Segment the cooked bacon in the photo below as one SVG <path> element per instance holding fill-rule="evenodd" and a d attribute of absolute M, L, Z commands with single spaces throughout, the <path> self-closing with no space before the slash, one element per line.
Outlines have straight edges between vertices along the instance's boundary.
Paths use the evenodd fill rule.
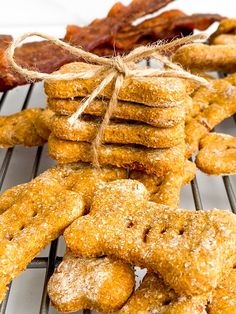
<path fill-rule="evenodd" d="M 114 43 L 114 37 L 119 30 L 124 26 L 131 23 L 139 18 L 156 11 L 165 6 L 175 0 L 133 0 L 128 6 L 118 3 L 113 6 L 109 12 L 106 18 L 102 19 L 98 19 L 93 22 L 89 25 L 84 27 L 80 27 L 72 25 L 67 26 L 67 32 L 64 39 L 69 42 L 73 45 L 78 45 L 82 47 L 86 50 L 90 51 L 101 45 L 105 43 Z"/>
<path fill-rule="evenodd" d="M 139 18 L 158 10 L 174 0 L 133 0 L 128 6 L 118 3 L 113 6 L 106 17 L 102 19 L 97 19 L 87 26 L 81 27 L 72 25 L 68 26 L 64 40 L 75 46 L 82 46 L 85 50 L 90 51 L 102 56 L 110 56 L 120 53 L 122 54 L 129 51 L 138 45 L 151 43 L 161 39 L 170 40 L 176 37 L 189 34 L 196 28 L 201 30 L 205 29 L 214 22 L 222 19 L 219 15 L 205 14 L 196 14 L 189 16 L 178 10 L 171 10 L 149 19 L 135 26 L 131 24 Z M 17 62 L 24 67 L 34 69 L 43 72 L 50 73 L 58 69 L 64 64 L 78 60 L 78 58 L 59 47 L 45 41 L 40 42 L 35 42 L 27 43 L 16 49 L 15 56 Z M 5 91 L 19 85 L 27 84 L 26 79 L 12 70 L 7 63 L 5 55 L 5 51 L 13 37 L 6 35 L 0 35 L 0 91 Z"/>

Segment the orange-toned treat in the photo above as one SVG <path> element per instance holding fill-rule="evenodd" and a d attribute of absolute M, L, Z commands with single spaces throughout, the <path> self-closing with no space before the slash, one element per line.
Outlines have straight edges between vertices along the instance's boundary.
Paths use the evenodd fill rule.
<path fill-rule="evenodd" d="M 224 275 L 223 278 L 217 287 L 213 292 L 212 296 L 212 300 L 209 304 L 207 308 L 207 313 L 212 314 L 231 314 L 236 313 L 236 268 L 234 264 Z"/>
<path fill-rule="evenodd" d="M 173 62 L 179 63 L 186 69 L 205 71 L 216 71 L 228 73 L 232 73 L 236 72 L 236 62 L 235 58 L 236 50 L 236 45 L 212 45 L 212 46 L 200 43 L 196 43 L 180 47 L 173 56 Z"/>
<path fill-rule="evenodd" d="M 90 165 L 80 163 L 76 164 L 71 164 L 59 165 L 48 170 L 44 174 L 49 175 L 51 172 L 53 177 L 57 178 L 59 174 L 66 179 L 60 180 L 60 184 L 63 186 L 70 186 L 77 192 L 81 192 L 86 199 L 87 208 L 89 207 L 95 190 L 97 185 L 99 185 L 103 182 L 111 181 L 129 177 L 125 169 L 115 168 L 103 167 L 98 171 Z M 179 192 L 173 189 L 173 185 L 177 186 L 179 174 L 168 184 L 168 179 L 165 177 L 160 177 L 148 175 L 140 171 L 130 171 L 130 178 L 137 180 L 143 183 L 149 191 L 151 200 L 175 207 L 178 203 L 179 199 Z M 32 182 L 21 184 L 13 187 L 0 194 L 0 214 L 7 210 L 7 209 L 14 204 L 24 191 L 31 183 Z M 195 175 L 195 164 L 185 159 L 184 174 L 182 181 L 182 185 L 189 183 Z"/>
<path fill-rule="evenodd" d="M 103 133 L 102 140 L 103 143 L 126 144 L 137 144 L 152 148 L 167 148 L 175 146 L 184 141 L 184 120 L 182 123 L 170 128 L 159 128 L 148 125 L 135 122 L 133 123 L 128 123 L 123 120 L 118 120 L 109 122 Z M 82 142 L 93 142 L 96 136 L 101 123 L 100 119 L 92 118 L 88 116 L 78 120 L 74 125 L 71 125 L 66 116 L 58 116 L 56 115 L 51 118 L 51 129 L 54 136 L 60 139 Z"/>
<path fill-rule="evenodd" d="M 48 293 L 52 303 L 57 310 L 64 313 L 69 312 L 76 312 L 83 309 L 89 309 L 104 313 L 110 313 L 119 310 L 127 300 L 133 291 L 135 284 L 135 277 L 133 269 L 130 265 L 119 260 L 106 257 L 86 259 L 77 257 L 69 251 L 65 254 L 62 262 L 58 267 L 50 279 L 48 285 Z"/>
<path fill-rule="evenodd" d="M 136 103 L 145 104 L 154 107 L 158 106 L 163 103 L 171 103 L 182 100 L 186 97 L 191 88 L 186 80 L 174 77 L 169 78 L 165 77 L 150 78 L 144 77 L 134 78 L 136 77 L 127 77 L 124 81 L 123 85 L 119 93 L 118 98 L 119 100 L 135 102 Z M 81 71 L 94 70 L 100 71 L 96 78 L 67 80 L 46 80 L 44 85 L 47 96 L 51 98 L 60 98 L 65 99 L 90 95 L 95 88 L 102 82 L 103 76 L 100 70 L 101 66 L 78 62 L 74 62 L 61 67 L 59 71 L 53 72 L 58 74 L 67 73 L 77 73 Z M 110 98 L 113 92 L 113 87 L 114 80 L 101 92 L 100 96 L 102 96 Z"/>
<path fill-rule="evenodd" d="M 39 114 L 35 120 L 34 123 L 35 128 L 37 132 L 43 139 L 48 140 L 48 138 L 51 132 L 51 121 L 52 117 L 54 114 L 54 112 L 49 109 L 46 109 L 39 113 Z"/>
<path fill-rule="evenodd" d="M 25 269 L 30 262 L 46 245 L 59 236 L 66 227 L 75 219 L 82 215 L 85 210 L 85 205 L 81 195 L 68 189 L 62 189 L 61 185 L 57 182 L 56 178 L 52 177 L 46 173 L 32 181 L 24 190 L 13 205 L 7 209 L 4 213 L 0 215 L 0 292 L 0 301 L 2 301 L 5 295 L 7 289 L 7 285 L 21 272 Z"/>
<path fill-rule="evenodd" d="M 7 190 L 0 194 L 0 214 L 1 214 L 14 204 L 16 201 L 20 196 L 24 190 L 24 189 L 28 187 L 28 183 L 24 183 L 26 184 L 21 184 L 13 187 Z"/>
<path fill-rule="evenodd" d="M 126 305 L 118 312 L 121 314 L 153 314 L 157 313 L 170 314 L 208 314 L 205 310 L 205 306 L 207 298 L 203 296 L 195 297 L 188 297 L 180 296 L 169 286 L 165 284 L 161 278 L 157 275 L 153 273 L 147 273 L 144 278 L 140 286 L 131 297 L 128 301 Z"/>
<path fill-rule="evenodd" d="M 209 39 L 209 43 L 215 45 L 223 45 L 236 44 L 236 19 L 225 19 L 221 21 L 216 31 L 211 35 Z"/>
<path fill-rule="evenodd" d="M 179 202 L 179 198 L 181 186 L 183 185 L 183 173 L 179 172 L 175 173 L 170 171 L 161 177 L 157 177 L 154 175 L 145 174 L 139 171 L 131 171 L 130 176 L 131 179 L 137 180 L 143 183 L 150 193 L 150 200 L 160 204 L 164 204 L 177 209 Z"/>
<path fill-rule="evenodd" d="M 223 79 L 212 80 L 208 88 L 200 87 L 193 97 L 193 103 L 197 105 L 200 109 L 200 112 L 186 124 L 185 128 L 186 142 L 186 158 L 190 157 L 197 149 L 201 138 L 206 135 L 217 125 L 225 119 L 236 113 L 236 75 L 232 75 L 227 78 Z"/>
<path fill-rule="evenodd" d="M 196 158 L 196 164 L 199 169 L 204 172 L 211 175 L 234 174 L 236 173 L 236 138 L 226 134 L 212 133 L 201 139 L 200 144 L 200 150 Z"/>
<path fill-rule="evenodd" d="M 231 212 L 219 210 L 199 211 L 198 212 L 180 209 L 175 209 L 148 201 L 149 196 L 145 186 L 137 181 L 125 179 L 107 184 L 104 188 L 97 190 L 94 197 L 90 214 L 74 221 L 64 232 L 64 237 L 67 245 L 74 253 L 84 257 L 93 257 L 105 255 L 111 255 L 141 267 L 145 267 L 150 271 L 156 272 L 162 276 L 163 280 L 181 295 L 201 295 L 207 293 L 217 286 L 223 271 L 233 265 L 233 255 L 236 243 L 236 218 Z"/>
<path fill-rule="evenodd" d="M 23 270 L 24 270 L 29 262 L 38 254 L 40 250 L 59 235 L 67 225 L 90 209 L 90 205 L 95 191 L 107 182 L 127 177 L 127 172 L 123 169 L 105 167 L 98 170 L 89 165 L 83 164 L 70 164 L 68 165 L 60 165 L 46 171 L 38 177 L 30 182 L 25 184 L 19 185 L 6 191 L 0 195 L 0 230 L 1 246 L 0 263 L 1 267 L 0 278 L 0 296 L 2 301 L 6 290 L 6 285 Z M 144 175 L 139 174 L 139 179 L 144 181 L 150 191 L 151 197 L 158 197 L 154 194 L 158 194 L 161 200 L 162 180 L 154 176 L 149 179 Z"/>
<path fill-rule="evenodd" d="M 222 34 L 218 36 L 213 40 L 212 44 L 215 45 L 235 45 L 236 43 L 236 34 Z"/>
<path fill-rule="evenodd" d="M 34 109 L 27 109 L 17 113 L 7 116 L 0 116 L 0 147 L 5 148 L 12 147 L 17 145 L 32 146 L 36 146 L 44 144 L 45 140 L 40 136 L 38 134 L 34 126 L 34 122 L 37 118 L 40 113 L 42 109 L 36 108 Z"/>
<path fill-rule="evenodd" d="M 158 149 L 139 147 L 128 145 L 112 145 L 108 144 L 106 145 L 101 145 L 98 149 L 98 157 L 100 165 L 112 165 L 117 167 L 128 168 L 145 171 L 150 174 L 155 174 L 158 176 L 162 176 L 170 170 L 177 171 L 183 168 L 184 156 L 185 145 L 179 145 L 175 147 L 164 149 Z M 92 149 L 92 145 L 89 143 L 68 141 L 59 139 L 52 135 L 50 135 L 48 142 L 49 155 L 59 163 L 66 163 L 82 161 L 85 162 L 92 162 L 94 157 L 94 153 Z"/>
<path fill-rule="evenodd" d="M 160 104 L 160 107 L 152 107 L 130 102 L 119 101 L 116 107 L 112 113 L 112 118 L 116 118 L 120 119 L 137 121 L 149 124 L 158 127 L 171 127 L 176 125 L 184 120 L 184 107 L 190 108 L 192 100 L 188 95 L 185 98 L 177 102 L 169 103 L 171 102 Z M 64 99 L 48 98 L 47 101 L 48 107 L 56 113 L 60 115 L 70 115 L 74 113 L 80 105 L 83 98 L 68 99 Z M 104 115 L 108 105 L 108 99 L 96 99 L 85 109 L 84 113 L 90 115 L 99 117 Z"/>
<path fill-rule="evenodd" d="M 196 174 L 196 165 L 195 163 L 190 161 L 186 159 L 185 162 L 184 167 L 183 184 L 186 185 L 184 184 L 189 184 L 194 178 Z"/>

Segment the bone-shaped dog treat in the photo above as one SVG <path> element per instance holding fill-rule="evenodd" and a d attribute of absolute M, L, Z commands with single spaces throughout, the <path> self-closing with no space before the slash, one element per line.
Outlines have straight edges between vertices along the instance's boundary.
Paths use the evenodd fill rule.
<path fill-rule="evenodd" d="M 182 295 L 197 295 L 204 294 L 215 288 L 224 269 L 233 264 L 232 257 L 235 250 L 236 238 L 236 217 L 230 212 L 219 210 L 202 211 L 196 212 L 180 209 L 175 210 L 148 201 L 148 192 L 141 183 L 131 180 L 118 180 L 97 191 L 94 197 L 90 214 L 74 221 L 67 229 L 64 234 L 67 246 L 76 254 L 85 257 L 92 257 L 106 255 L 111 255 L 158 273 L 163 277 L 164 281 L 168 284 L 178 293 Z"/>
<path fill-rule="evenodd" d="M 127 177 L 127 174 L 125 170 L 120 168 L 106 168 L 102 167 L 98 173 L 92 166 L 80 163 L 81 164 L 71 164 L 59 165 L 44 172 L 41 176 L 51 176 L 64 187 L 70 187 L 83 195 L 86 201 L 87 207 L 90 205 L 96 186 L 104 182 L 110 181 Z M 169 182 L 166 178 L 166 176 L 162 177 L 152 176 L 139 171 L 130 171 L 130 177 L 143 183 L 147 188 L 150 193 L 150 198 L 158 203 L 162 203 L 170 205 L 174 207 L 177 205 L 179 197 L 177 190 L 177 186 L 179 174 Z M 31 182 L 22 184 L 13 187 L 0 194 L 0 214 L 7 210 L 8 208 L 14 204 L 24 191 L 24 190 L 29 188 Z M 196 168 L 195 164 L 187 160 L 185 160 L 183 177 L 182 185 L 188 184 L 193 179 L 195 175 Z M 173 194 L 175 190 L 176 195 Z"/>
<path fill-rule="evenodd" d="M 46 171 L 40 176 L 28 183 L 17 186 L 6 191 L 0 195 L 0 213 L 6 212 L 0 216 L 0 236 L 2 240 L 0 246 L 1 251 L 0 258 L 0 263 L 2 271 L 0 274 L 0 295 L 2 300 L 5 292 L 7 283 L 21 272 L 39 251 L 52 240 L 57 237 L 66 226 L 85 211 L 84 206 L 89 210 L 94 193 L 98 187 L 106 182 L 122 178 L 126 178 L 126 172 L 124 169 L 112 168 L 100 168 L 99 171 L 89 165 L 83 164 L 72 164 L 70 165 L 60 165 Z M 164 197 L 162 191 L 162 179 L 155 176 L 148 177 L 144 174 L 139 173 L 139 179 L 144 181 L 150 191 L 151 197 L 158 201 L 163 201 Z M 171 200 L 173 206 L 176 206 L 178 202 L 178 195 Z M 81 198 L 84 199 L 85 204 L 82 203 Z"/>
<path fill-rule="evenodd" d="M 208 314 L 205 310 L 205 305 L 207 301 L 207 298 L 203 296 L 195 297 L 180 297 L 172 288 L 165 284 L 161 278 L 157 275 L 153 273 L 147 273 L 138 289 L 135 292 L 128 301 L 126 305 L 118 312 L 121 314 L 153 314 L 157 313 L 168 314 Z"/>
<path fill-rule="evenodd" d="M 153 273 L 147 273 L 140 286 L 131 297 L 125 306 L 121 309 L 120 314 L 129 314 L 133 313 L 140 314 L 160 313 L 167 314 L 180 314 L 184 313 L 195 314 L 231 314 L 236 312 L 236 268 L 232 267 L 224 274 L 222 279 L 216 289 L 213 290 L 212 294 L 208 296 L 190 297 L 191 298 L 180 296 L 174 292 L 174 290 L 164 283 L 162 279 Z"/>
<path fill-rule="evenodd" d="M 167 148 L 175 146 L 184 141 L 184 120 L 182 123 L 170 128 L 157 128 L 149 125 L 136 123 L 128 123 L 123 120 L 118 120 L 116 121 L 111 121 L 104 131 L 102 139 L 103 143 L 126 144 L 137 144 L 152 148 Z M 57 138 L 74 141 L 85 142 L 92 142 L 95 138 L 99 127 L 101 123 L 101 120 L 88 117 L 79 120 L 72 126 L 69 122 L 67 116 L 58 116 L 56 115 L 51 118 L 51 128 L 52 132 Z"/>
<path fill-rule="evenodd" d="M 226 134 L 212 133 L 204 137 L 200 142 L 200 150 L 196 158 L 196 164 L 199 169 L 208 174 L 213 175 L 228 174 L 232 174 L 236 173 L 236 138 Z"/>
<path fill-rule="evenodd" d="M 112 113 L 112 118 L 118 118 L 120 119 L 137 121 L 149 124 L 158 127 L 171 127 L 179 123 L 184 120 L 184 109 L 190 107 L 192 102 L 191 97 L 187 96 L 178 102 L 169 103 L 168 101 L 165 107 L 165 103 L 161 104 L 160 103 L 160 107 L 152 107 L 130 102 L 118 101 L 117 106 Z M 48 107 L 56 113 L 62 115 L 70 115 L 74 113 L 80 105 L 82 98 L 74 99 L 65 99 L 47 98 Z M 95 116 L 104 116 L 108 104 L 108 100 L 104 99 L 96 99 L 85 109 L 84 113 Z"/>
<path fill-rule="evenodd" d="M 27 109 L 17 113 L 7 116 L 0 116 L 0 147 L 4 148 L 11 147 L 16 145 L 35 146 L 41 145 L 46 141 L 42 137 L 38 135 L 34 126 L 34 122 L 37 118 L 40 113 L 41 113 L 41 109 L 36 108 L 34 109 Z"/>
<path fill-rule="evenodd" d="M 64 257 L 62 262 L 49 280 L 48 287 L 48 293 L 52 303 L 59 312 L 75 312 L 84 309 L 89 309 L 104 313 L 110 313 L 119 310 L 129 297 L 134 289 L 135 281 L 134 271 L 130 265 L 119 260 L 107 257 L 86 259 L 74 256 L 69 250 Z"/>
<path fill-rule="evenodd" d="M 205 71 L 217 71 L 229 73 L 234 73 L 236 70 L 236 62 L 235 58 L 236 50 L 236 45 L 212 45 L 212 46 L 200 43 L 196 43 L 180 47 L 173 56 L 173 61 L 182 65 L 184 68 L 189 69 Z"/>
<path fill-rule="evenodd" d="M 209 41 L 210 44 L 217 45 L 221 44 L 222 45 L 236 44 L 236 19 L 225 19 L 221 21 L 216 31 L 210 36 Z"/>
<path fill-rule="evenodd" d="M 39 114 L 35 120 L 34 122 L 34 126 L 37 132 L 43 139 L 48 140 L 48 138 L 51 132 L 51 119 L 54 114 L 54 112 L 49 109 L 46 109 L 39 113 Z"/>
<path fill-rule="evenodd" d="M 7 284 L 21 272 L 24 270 L 29 263 L 46 245 L 59 236 L 66 227 L 75 219 L 84 213 L 85 206 L 81 196 L 77 193 L 69 190 L 63 190 L 56 180 L 47 176 L 37 177 L 30 185 L 29 188 L 25 190 L 11 207 L 0 216 L 0 300 L 3 300 L 7 288 Z"/>
<path fill-rule="evenodd" d="M 232 74 L 229 78 L 223 79 L 214 80 L 210 82 L 210 87 L 206 88 L 202 87 L 197 91 L 193 98 L 193 103 L 197 103 L 201 109 L 200 113 L 192 119 L 187 123 L 185 128 L 186 142 L 186 158 L 190 157 L 195 150 L 197 150 L 199 143 L 200 139 L 211 131 L 214 127 L 225 119 L 236 113 L 236 76 Z"/>
<path fill-rule="evenodd" d="M 224 274 L 223 278 L 215 290 L 213 291 L 212 296 L 212 300 L 207 307 L 208 311 L 207 313 L 212 314 L 227 314 L 236 313 L 236 269 L 235 264 Z"/>
<path fill-rule="evenodd" d="M 236 43 L 236 34 L 221 34 L 223 35 L 218 35 L 214 40 L 212 43 L 214 45 L 235 45 Z"/>
<path fill-rule="evenodd" d="M 118 98 L 119 100 L 130 101 L 148 105 L 153 107 L 158 106 L 162 103 L 173 102 L 181 100 L 192 90 L 192 86 L 190 86 L 186 80 L 181 79 L 174 77 L 169 78 L 165 77 L 150 78 L 144 77 L 137 78 L 133 77 L 126 77 L 124 83 L 119 93 Z M 90 95 L 94 89 L 101 83 L 103 78 L 102 75 L 98 75 L 96 78 L 67 80 L 47 80 L 44 85 L 47 96 L 51 98 L 61 98 L 65 99 Z M 56 73 L 60 74 L 65 73 L 78 73 L 79 71 L 90 70 L 99 70 L 100 66 L 78 62 L 74 62 L 63 66 Z M 101 92 L 100 96 L 111 97 L 113 90 L 113 81 Z"/>
<path fill-rule="evenodd" d="M 154 149 L 141 147 L 137 147 L 129 145 L 108 145 L 103 145 L 98 148 L 98 153 L 99 163 L 102 165 L 113 165 L 119 167 L 135 169 L 136 170 L 142 170 L 148 173 L 157 175 L 158 176 L 162 176 L 170 170 L 178 172 L 183 166 L 183 162 L 185 147 L 183 144 L 172 148 L 162 149 Z M 62 140 L 57 138 L 51 134 L 48 141 L 49 155 L 59 163 L 66 163 L 82 161 L 85 162 L 92 162 L 94 154 L 90 143 L 82 142 L 77 142 Z"/>
<path fill-rule="evenodd" d="M 28 187 L 28 183 L 24 183 L 26 184 L 21 184 L 13 187 L 7 190 L 0 194 L 0 214 L 1 214 L 14 204 L 16 201 L 20 196 L 23 192 L 25 188 L 26 190 Z"/>

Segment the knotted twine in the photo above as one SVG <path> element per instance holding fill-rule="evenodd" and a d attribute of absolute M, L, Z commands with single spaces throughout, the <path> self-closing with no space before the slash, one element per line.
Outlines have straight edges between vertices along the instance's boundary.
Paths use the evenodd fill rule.
<path fill-rule="evenodd" d="M 97 76 L 101 76 L 103 81 L 95 88 L 91 94 L 83 99 L 75 113 L 70 116 L 68 120 L 72 127 L 85 110 L 110 82 L 114 80 L 114 85 L 113 92 L 106 111 L 95 138 L 92 143 L 93 157 L 93 164 L 99 167 L 98 154 L 98 149 L 102 142 L 102 137 L 105 129 L 109 123 L 113 111 L 117 105 L 119 93 L 126 77 L 172 77 L 189 79 L 201 85 L 206 85 L 209 83 L 205 79 L 192 74 L 184 70 L 178 65 L 173 63 L 166 57 L 161 55 L 169 51 L 171 52 L 175 49 L 186 44 L 191 43 L 195 40 L 204 40 L 208 37 L 203 34 L 192 35 L 175 40 L 169 43 L 158 43 L 154 45 L 140 47 L 136 48 L 128 54 L 122 57 L 118 56 L 111 58 L 100 57 L 90 52 L 87 52 L 80 48 L 72 46 L 62 41 L 55 37 L 36 32 L 31 32 L 23 35 L 13 41 L 6 51 L 6 56 L 9 63 L 17 72 L 25 77 L 29 80 L 64 80 L 85 79 L 91 78 Z M 53 73 L 51 74 L 39 72 L 24 68 L 17 64 L 14 58 L 15 49 L 23 40 L 33 36 L 37 36 L 47 40 L 60 47 L 68 51 L 72 54 L 81 58 L 88 62 L 101 66 L 99 69 L 89 70 L 82 70 L 76 73 L 65 73 L 61 74 Z M 154 58 L 160 62 L 163 66 L 162 68 L 152 68 L 142 67 L 136 63 L 150 57 Z"/>

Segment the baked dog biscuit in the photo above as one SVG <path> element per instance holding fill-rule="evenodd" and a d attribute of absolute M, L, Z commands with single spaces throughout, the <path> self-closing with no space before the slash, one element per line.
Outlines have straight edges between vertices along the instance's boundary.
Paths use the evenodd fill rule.
<path fill-rule="evenodd" d="M 24 190 L 24 189 L 28 187 L 28 183 L 24 183 L 26 184 L 21 184 L 13 187 L 7 190 L 0 194 L 0 214 L 1 214 L 7 210 L 7 209 L 13 205 L 20 196 Z"/>
<path fill-rule="evenodd" d="M 134 289 L 135 283 L 135 277 L 133 269 L 130 265 L 119 260 L 106 257 L 86 259 L 74 256 L 71 252 L 67 252 L 63 259 L 62 263 L 58 267 L 50 279 L 48 285 L 48 293 L 52 303 L 58 311 L 65 313 L 66 312 L 75 312 L 84 309 L 89 309 L 104 313 L 110 313 L 119 310 L 129 297 Z"/>
<path fill-rule="evenodd" d="M 149 196 L 145 186 L 137 181 L 125 179 L 113 182 L 108 184 L 103 188 L 96 191 L 91 208 L 91 213 L 73 222 L 64 233 L 66 243 L 73 253 L 85 257 L 92 257 L 110 255 L 160 274 L 165 282 L 181 295 L 201 295 L 207 293 L 216 287 L 224 270 L 233 265 L 233 255 L 235 251 L 236 237 L 236 217 L 232 213 L 220 210 L 198 211 L 198 212 L 180 209 L 174 209 L 148 201 Z"/>
<path fill-rule="evenodd" d="M 158 127 L 171 127 L 176 125 L 184 120 L 184 107 L 190 108 L 192 101 L 191 97 L 187 96 L 184 99 L 177 102 L 169 103 L 168 101 L 165 108 L 165 104 L 161 104 L 160 107 L 152 107 L 130 102 L 119 101 L 116 107 L 112 113 L 112 118 L 116 118 L 120 119 L 137 121 L 149 124 Z M 48 106 L 51 110 L 60 115 L 72 115 L 77 109 L 80 105 L 82 98 L 74 99 L 64 99 L 48 98 L 47 101 Z M 108 100 L 104 99 L 96 99 L 85 109 L 84 114 L 86 114 L 101 117 L 99 116 L 104 116 L 108 105 Z"/>
<path fill-rule="evenodd" d="M 59 165 L 50 169 L 45 171 L 43 175 L 52 176 L 63 186 L 69 187 L 76 192 L 82 193 L 86 203 L 86 207 L 90 206 L 93 195 L 97 185 L 117 179 L 127 178 L 127 173 L 125 169 L 117 168 L 103 167 L 98 170 L 89 165 L 80 163 L 71 164 Z M 134 171 L 130 171 L 130 178 L 137 180 L 143 183 L 150 193 L 150 199 L 159 203 L 165 198 L 164 204 L 170 205 L 174 207 L 177 205 L 179 196 L 178 193 L 173 196 L 174 191 L 168 183 L 166 176 L 160 177 L 148 175 L 140 171 Z M 24 191 L 32 183 L 21 184 L 13 187 L 0 194 L 0 214 L 7 210 L 11 206 L 14 204 Z M 185 159 L 184 170 L 184 174 L 182 178 L 182 185 L 188 184 L 192 180 L 195 175 L 196 168 L 195 164 Z M 172 182 L 176 187 L 178 180 L 174 179 Z M 163 189 L 163 186 L 169 186 L 169 194 L 167 189 Z"/>
<path fill-rule="evenodd" d="M 236 138 L 226 134 L 212 133 L 201 139 L 200 144 L 200 150 L 196 158 L 196 164 L 199 169 L 204 172 L 211 175 L 232 174 L 236 174 Z"/>
<path fill-rule="evenodd" d="M 4 212 L 0 217 L 0 300 L 2 301 L 6 292 L 8 284 L 22 271 L 23 271 L 30 262 L 46 245 L 59 236 L 62 232 L 72 221 L 80 216 L 84 213 L 85 207 L 84 202 L 81 195 L 75 192 L 61 188 L 61 185 L 57 183 L 55 179 L 43 175 L 34 180 L 24 191 L 13 205 Z"/>
<path fill-rule="evenodd" d="M 51 132 L 51 119 L 54 114 L 54 112 L 53 111 L 49 109 L 46 109 L 39 113 L 39 114 L 35 120 L 34 122 L 34 126 L 37 132 L 41 137 L 47 141 L 49 136 Z"/>
<path fill-rule="evenodd" d="M 183 167 L 185 146 L 181 145 L 172 148 L 162 149 L 156 149 L 140 147 L 136 147 L 129 145 L 103 145 L 98 148 L 98 157 L 100 165 L 112 165 L 117 167 L 128 168 L 145 171 L 150 174 L 155 174 L 158 176 L 162 176 L 171 169 L 176 172 Z M 65 141 L 57 138 L 51 134 L 48 141 L 48 145 L 49 155 L 59 163 L 66 163 L 82 161 L 85 162 L 92 162 L 94 154 L 90 143 L 82 142 Z"/>
<path fill-rule="evenodd" d="M 236 43 L 236 34 L 232 35 L 234 34 L 222 34 L 218 36 L 213 40 L 212 44 L 215 45 L 235 45 Z"/>
<path fill-rule="evenodd" d="M 233 75 L 228 78 L 224 79 L 219 79 L 211 81 L 209 88 L 204 88 L 200 87 L 193 97 L 193 103 L 196 103 L 200 106 L 201 110 L 198 115 L 197 115 L 187 123 L 185 127 L 186 143 L 186 158 L 190 157 L 198 147 L 200 139 L 204 136 L 208 134 L 213 128 L 225 119 L 236 113 L 236 87 L 234 86 L 236 82 L 235 75 Z"/>
<path fill-rule="evenodd" d="M 173 56 L 172 61 L 180 64 L 186 69 L 206 71 L 217 71 L 227 73 L 232 73 L 236 72 L 236 62 L 235 58 L 236 50 L 236 45 L 212 45 L 212 46 L 204 44 L 196 43 L 180 47 Z"/>
<path fill-rule="evenodd" d="M 236 19 L 225 19 L 221 21 L 220 21 L 219 25 L 217 29 L 209 38 L 209 43 L 215 45 L 216 45 L 223 44 L 221 45 L 227 44 L 225 45 L 232 44 L 236 44 Z"/>
<path fill-rule="evenodd" d="M 212 296 L 212 300 L 208 305 L 207 307 L 208 311 L 207 313 L 212 314 L 229 314 L 236 313 L 236 269 L 235 264 L 224 274 L 223 278 L 217 287 L 213 292 Z"/>
<path fill-rule="evenodd" d="M 159 77 L 155 78 L 141 77 L 137 78 L 133 77 L 126 77 L 120 91 L 118 97 L 119 100 L 135 102 L 136 103 L 145 104 L 153 107 L 158 106 L 162 103 L 166 103 L 168 102 L 172 103 L 183 99 L 192 88 L 186 80 L 174 77 L 166 78 L 168 77 Z M 51 98 L 60 98 L 65 99 L 90 95 L 92 92 L 102 81 L 104 79 L 102 73 L 89 79 L 59 80 L 46 80 L 44 84 L 46 95 Z M 101 66 L 78 62 L 67 64 L 61 67 L 59 71 L 53 72 L 58 74 L 69 73 L 76 73 L 87 70 L 100 70 Z M 108 98 L 112 97 L 114 81 L 113 81 L 101 92 L 100 96 L 108 97 Z"/>
<path fill-rule="evenodd" d="M 27 109 L 17 113 L 7 116 L 0 116 L 0 147 L 5 148 L 12 147 L 17 145 L 32 146 L 38 146 L 43 145 L 45 141 L 36 131 L 34 126 L 34 122 L 37 118 L 40 113 L 41 113 L 41 109 L 37 108 L 32 109 Z"/>
<path fill-rule="evenodd" d="M 115 121 L 110 121 L 103 133 L 102 140 L 103 143 L 125 144 L 137 144 L 153 148 L 167 148 L 175 146 L 184 141 L 184 120 L 182 123 L 170 128 L 157 128 L 149 125 L 136 123 L 127 123 L 123 120 L 117 120 Z M 99 128 L 101 124 L 101 120 L 88 117 L 76 121 L 74 125 L 70 124 L 66 116 L 58 116 L 56 115 L 51 118 L 51 129 L 53 134 L 58 138 L 66 140 L 84 142 L 93 142 L 97 134 Z"/>
<path fill-rule="evenodd" d="M 140 286 L 131 297 L 128 301 L 126 305 L 119 311 L 119 314 L 153 314 L 157 313 L 168 314 L 208 314 L 205 310 L 205 304 L 207 300 L 204 296 L 194 297 L 190 297 L 178 296 L 172 288 L 165 284 L 161 278 L 157 275 L 153 273 L 147 273 L 144 278 Z"/>

